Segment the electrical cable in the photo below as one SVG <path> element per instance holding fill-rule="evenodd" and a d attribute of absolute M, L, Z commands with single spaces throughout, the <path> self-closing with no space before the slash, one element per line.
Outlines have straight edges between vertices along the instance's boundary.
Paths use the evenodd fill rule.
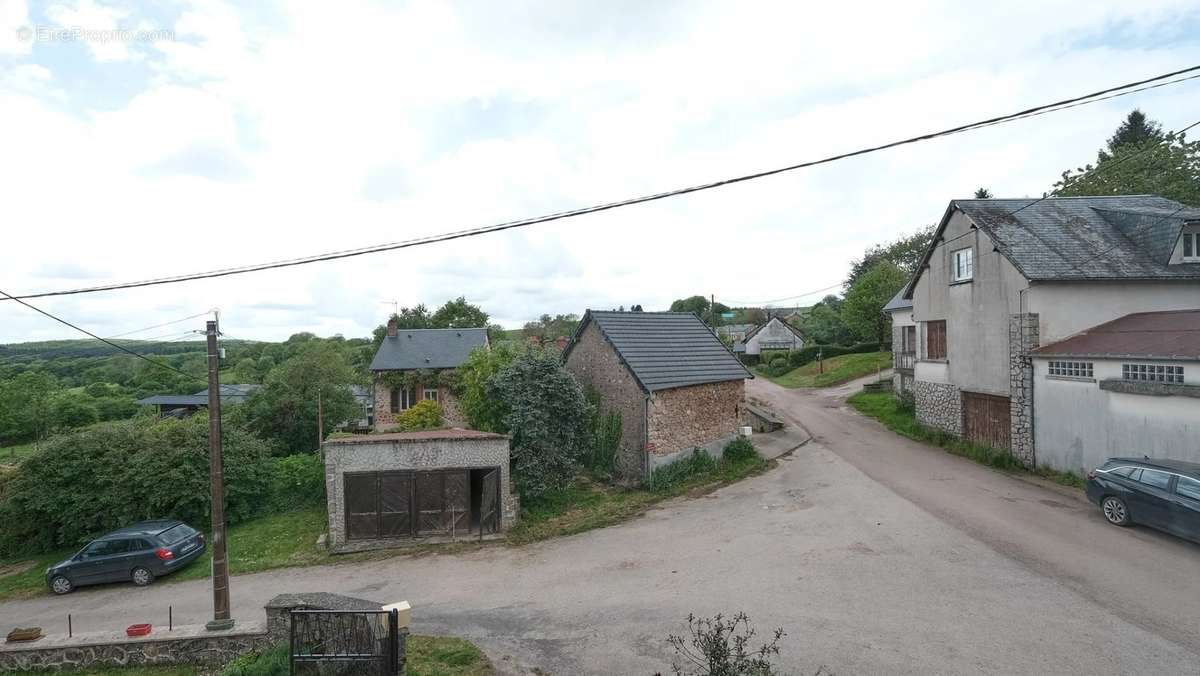
<path fill-rule="evenodd" d="M 943 130 L 804 162 L 677 189 L 539 216 L 436 235 L 371 246 L 276 261 L 138 281 L 56 291 L 42 292 L 8 297 L 14 300 L 99 292 L 184 282 L 295 266 L 383 252 L 464 238 L 594 213 L 703 191 L 838 161 L 845 159 L 1021 119 L 1136 92 L 1138 87 L 1200 70 L 1198 65 L 1090 93 Z M 1163 86 L 1191 78 L 1183 78 L 1170 82 L 1161 82 Z"/>

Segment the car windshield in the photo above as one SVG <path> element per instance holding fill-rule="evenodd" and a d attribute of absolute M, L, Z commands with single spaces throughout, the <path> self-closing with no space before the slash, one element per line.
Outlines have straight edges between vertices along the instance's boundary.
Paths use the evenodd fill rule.
<path fill-rule="evenodd" d="M 184 540 L 196 533 L 194 529 L 184 524 L 180 524 L 160 533 L 160 537 L 163 542 L 168 545 L 175 544 Z"/>

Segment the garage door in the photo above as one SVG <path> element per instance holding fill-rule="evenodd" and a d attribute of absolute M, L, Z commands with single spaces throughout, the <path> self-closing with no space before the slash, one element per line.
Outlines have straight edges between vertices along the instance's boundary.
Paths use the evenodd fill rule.
<path fill-rule="evenodd" d="M 962 392 L 964 438 L 971 441 L 994 448 L 1008 450 L 1010 446 L 1010 401 L 1007 397 L 978 393 Z"/>
<path fill-rule="evenodd" d="M 413 537 L 419 535 L 464 534 L 470 530 L 471 515 L 469 470 L 415 471 L 345 473 L 343 478 L 346 533 L 349 540 Z"/>

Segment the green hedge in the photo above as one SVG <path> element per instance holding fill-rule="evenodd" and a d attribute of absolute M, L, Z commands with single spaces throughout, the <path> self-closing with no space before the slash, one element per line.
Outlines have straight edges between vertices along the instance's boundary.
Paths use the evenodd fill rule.
<path fill-rule="evenodd" d="M 146 418 L 100 424 L 51 438 L 39 453 L 28 458 L 0 486 L 0 553 L 23 555 L 80 545 L 103 532 L 149 518 L 177 518 L 204 530 L 209 524 L 210 487 L 207 416 L 202 413 L 187 419 L 158 421 Z M 273 510 L 284 510 L 319 502 L 324 496 L 323 469 L 318 455 L 271 458 L 271 446 L 239 426 L 227 425 L 223 431 L 223 454 L 227 520 L 233 524 Z"/>
<path fill-rule="evenodd" d="M 810 363 L 816 360 L 819 353 L 825 359 L 850 354 L 877 352 L 888 347 L 877 343 L 861 343 L 849 346 L 835 345 L 815 345 L 788 352 L 781 362 L 779 356 L 773 357 L 764 368 L 767 374 L 773 377 L 781 376 L 796 368 Z"/>

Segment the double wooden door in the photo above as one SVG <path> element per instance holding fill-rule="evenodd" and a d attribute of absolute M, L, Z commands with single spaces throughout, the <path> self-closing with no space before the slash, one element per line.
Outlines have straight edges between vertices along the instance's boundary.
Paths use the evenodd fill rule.
<path fill-rule="evenodd" d="M 983 445 L 1005 450 L 1010 449 L 1010 427 L 1011 417 L 1009 397 L 1005 397 L 980 393 L 962 392 L 963 436 L 967 439 Z"/>
<path fill-rule="evenodd" d="M 470 532 L 472 523 L 471 469 L 425 471 L 397 471 L 346 473 L 343 478 L 346 534 L 349 540 L 400 538 L 421 536 L 466 534 Z"/>

